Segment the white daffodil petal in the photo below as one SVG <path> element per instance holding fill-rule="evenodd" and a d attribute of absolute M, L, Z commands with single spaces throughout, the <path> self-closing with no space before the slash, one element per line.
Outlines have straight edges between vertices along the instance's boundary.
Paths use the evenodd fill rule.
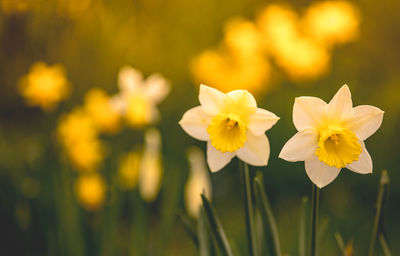
<path fill-rule="evenodd" d="M 347 85 L 343 85 L 335 95 L 330 102 L 329 101 L 327 112 L 328 110 L 328 115 L 331 116 L 342 119 L 345 119 L 351 116 L 352 110 L 352 104 L 351 93 L 348 86 Z"/>
<path fill-rule="evenodd" d="M 251 165 L 258 166 L 264 166 L 268 164 L 269 157 L 270 153 L 270 148 L 269 141 L 266 135 L 264 134 L 258 136 L 254 135 L 249 131 L 247 134 L 247 139 L 245 144 L 243 147 L 236 151 L 236 155 L 243 161 Z"/>
<path fill-rule="evenodd" d="M 383 118 L 384 111 L 380 110 L 379 108 L 367 105 L 361 105 L 353 108 L 353 113 L 352 117 L 347 120 L 346 124 L 350 130 L 352 130 L 356 135 L 358 139 L 363 141 L 376 132 L 376 131 L 381 125 Z"/>
<path fill-rule="evenodd" d="M 207 86 L 202 84 L 200 85 L 199 100 L 201 105 L 204 109 L 204 110 L 207 114 L 214 115 L 218 114 L 224 105 L 226 100 L 226 95 L 218 90 Z"/>
<path fill-rule="evenodd" d="M 146 85 L 146 94 L 150 101 L 151 101 L 156 104 L 162 101 L 168 94 L 170 90 L 170 86 L 168 82 L 162 75 L 158 74 L 153 74 L 147 78 L 145 83 Z"/>
<path fill-rule="evenodd" d="M 293 110 L 293 121 L 296 128 L 299 131 L 306 129 L 309 129 L 314 127 L 319 123 L 322 118 L 325 108 L 327 104 L 322 99 L 315 97 L 304 96 L 300 97 L 296 97 L 294 105 Z"/>
<path fill-rule="evenodd" d="M 123 114 L 126 110 L 127 106 L 127 103 L 124 97 L 121 96 L 123 95 L 118 94 L 110 98 L 109 102 L 112 109 L 119 113 L 119 114 Z"/>
<path fill-rule="evenodd" d="M 198 106 L 193 108 L 192 108 L 185 112 L 182 118 L 179 122 L 179 123 L 183 130 L 191 136 L 199 140 L 205 141 L 209 140 L 209 135 L 207 132 L 207 128 L 211 120 L 211 117 L 205 113 L 203 108 L 202 106 Z"/>
<path fill-rule="evenodd" d="M 220 170 L 228 164 L 235 155 L 235 154 L 231 152 L 227 152 L 223 153 L 219 151 L 213 147 L 210 141 L 208 141 L 207 146 L 207 162 L 211 172 L 216 172 Z"/>
<path fill-rule="evenodd" d="M 142 73 L 139 71 L 135 69 L 130 66 L 125 66 L 120 69 L 118 76 L 118 81 L 119 89 L 120 89 L 122 93 L 128 93 L 132 92 L 139 87 L 143 79 Z"/>
<path fill-rule="evenodd" d="M 279 155 L 279 157 L 287 161 L 295 162 L 296 161 L 304 161 L 309 159 L 315 156 L 315 152 L 317 148 L 318 140 L 318 134 L 315 130 L 311 129 L 306 129 L 308 130 L 303 130 L 295 134 L 290 140 L 286 142 Z"/>
<path fill-rule="evenodd" d="M 248 107 L 252 107 L 256 108 L 257 106 L 256 100 L 255 99 L 253 95 L 246 90 L 235 90 L 228 93 L 226 94 L 235 102 L 245 102 L 245 105 Z"/>
<path fill-rule="evenodd" d="M 329 166 L 319 160 L 317 156 L 315 156 L 310 159 L 305 161 L 305 166 L 306 172 L 309 177 L 314 184 L 318 187 L 321 188 L 327 185 L 333 181 L 338 175 L 340 171 L 338 168 Z"/>
<path fill-rule="evenodd" d="M 256 112 L 249 117 L 249 123 L 247 128 L 255 135 L 259 135 L 263 134 L 273 126 L 279 119 L 276 115 L 269 111 L 259 108 L 257 108 Z"/>
<path fill-rule="evenodd" d="M 370 155 L 366 149 L 365 144 L 361 142 L 362 144 L 362 151 L 360 155 L 359 156 L 359 160 L 352 163 L 345 167 L 354 172 L 362 174 L 367 174 L 372 173 L 373 169 L 373 167 L 372 160 Z"/>

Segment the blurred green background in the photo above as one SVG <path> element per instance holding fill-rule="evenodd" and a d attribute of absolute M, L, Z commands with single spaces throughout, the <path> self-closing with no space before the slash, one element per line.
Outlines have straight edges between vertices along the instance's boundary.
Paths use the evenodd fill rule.
<path fill-rule="evenodd" d="M 186 110 L 198 104 L 198 84 L 190 70 L 190 62 L 203 51 L 218 46 L 224 36 L 224 24 L 233 17 L 243 17 L 254 22 L 259 12 L 271 2 L 252 0 L 218 1 L 200 0 L 124 0 L 112 1 L 90 0 L 1 0 L 0 22 L 0 255 L 197 255 L 196 248 L 185 231 L 176 214 L 184 211 L 184 185 L 188 177 L 189 167 L 185 152 L 189 146 L 196 145 L 205 150 L 205 143 L 194 140 L 179 127 L 178 122 Z M 254 92 L 259 106 L 277 114 L 281 119 L 267 134 L 271 143 L 271 155 L 268 167 L 250 169 L 263 171 L 265 185 L 278 225 L 283 251 L 289 255 L 297 255 L 301 196 L 311 194 L 311 184 L 305 172 L 303 162 L 291 163 L 277 158 L 282 146 L 296 132 L 291 119 L 294 97 L 306 95 L 316 96 L 328 101 L 343 84 L 348 84 L 352 92 L 354 105 L 366 104 L 376 106 L 385 111 L 382 127 L 365 142 L 374 162 L 374 172 L 370 175 L 359 175 L 344 169 L 335 181 L 321 191 L 320 220 L 325 229 L 320 240 L 321 255 L 340 255 L 333 234 L 340 231 L 346 242 L 354 238 L 355 255 L 366 255 L 372 230 L 377 190 L 381 170 L 388 169 L 390 178 L 390 198 L 385 218 L 388 238 L 394 254 L 400 251 L 400 206 L 396 203 L 400 196 L 399 152 L 400 108 L 400 20 L 398 16 L 400 2 L 394 0 L 384 1 L 361 0 L 353 3 L 361 15 L 358 39 L 331 50 L 330 70 L 317 78 L 294 81 L 272 62 L 272 78 L 265 82 L 266 91 Z M 159 106 L 161 120 L 155 126 L 160 130 L 162 138 L 162 162 L 164 173 L 160 192 L 155 202 L 145 203 L 136 190 L 120 190 L 115 181 L 120 156 L 143 143 L 143 130 L 124 127 L 117 135 L 101 135 L 101 139 L 107 144 L 107 153 L 103 165 L 99 168 L 108 186 L 103 206 L 96 211 L 87 211 L 79 205 L 74 193 L 73 182 L 78 174 L 64 161 L 55 137 L 56 127 L 62 115 L 82 104 L 85 93 L 92 87 L 101 87 L 110 94 L 118 93 L 117 78 L 119 69 L 126 64 L 141 70 L 146 77 L 157 72 L 167 78 L 171 85 L 171 92 Z M 219 172 L 211 175 L 213 203 L 236 253 L 246 255 L 246 246 L 243 201 L 237 159 Z M 38 60 L 51 65 L 59 63 L 63 65 L 72 90 L 68 99 L 60 103 L 54 112 L 44 112 L 40 108 L 26 106 L 18 90 L 18 82 Z M 301 0 L 289 4 L 300 15 L 314 2 Z"/>

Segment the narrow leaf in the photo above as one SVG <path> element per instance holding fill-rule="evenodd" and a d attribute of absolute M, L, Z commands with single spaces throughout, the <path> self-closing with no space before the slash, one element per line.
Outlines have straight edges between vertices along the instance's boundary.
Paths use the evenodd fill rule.
<path fill-rule="evenodd" d="M 279 236 L 277 227 L 272 211 L 262 183 L 262 175 L 259 171 L 254 179 L 255 196 L 259 206 L 260 206 L 260 210 L 262 217 L 264 221 L 264 226 L 266 230 L 266 234 L 272 238 L 272 250 L 272 254 L 276 256 L 281 256 L 281 252 L 280 245 Z"/>
<path fill-rule="evenodd" d="M 379 236 L 379 238 L 380 244 L 384 253 L 384 256 L 392 256 L 392 254 L 386 241 L 385 237 L 383 233 L 382 232 Z"/>
<path fill-rule="evenodd" d="M 203 206 L 201 206 L 201 208 L 199 212 L 198 223 L 198 235 L 199 245 L 198 247 L 200 256 L 209 256 L 210 254 L 210 242 L 209 237 L 207 231 L 206 217 L 205 212 Z"/>
<path fill-rule="evenodd" d="M 336 232 L 335 235 L 334 233 L 335 239 L 340 250 L 343 255 L 346 256 L 345 246 L 342 236 L 341 237 L 340 233 Z"/>
<path fill-rule="evenodd" d="M 209 223 L 210 229 L 222 254 L 226 256 L 229 256 L 233 255 L 232 250 L 228 242 L 224 231 L 220 222 L 215 213 L 215 212 L 207 198 L 205 196 L 203 192 L 201 196 L 202 198 L 203 206 Z"/>
<path fill-rule="evenodd" d="M 193 242 L 197 248 L 199 247 L 199 243 L 198 238 L 195 231 L 194 231 L 189 219 L 188 218 L 184 213 L 178 213 L 177 216 L 183 225 L 184 228 L 186 232 Z"/>

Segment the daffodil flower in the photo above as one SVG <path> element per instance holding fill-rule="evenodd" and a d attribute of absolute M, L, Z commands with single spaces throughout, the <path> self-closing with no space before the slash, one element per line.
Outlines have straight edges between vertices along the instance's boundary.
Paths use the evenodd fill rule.
<path fill-rule="evenodd" d="M 260 166 L 265 166 L 268 162 L 270 151 L 269 142 L 265 132 L 273 126 L 279 119 L 276 115 L 266 110 L 257 107 L 255 98 L 247 90 L 235 90 L 225 94 L 213 88 L 201 84 L 199 96 L 200 105 L 188 110 L 183 116 L 179 123 L 185 132 L 195 138 L 203 141 L 207 141 L 207 161 L 211 171 L 215 172 L 221 169 L 230 162 L 232 158 L 236 156 L 243 161 L 251 165 Z"/>
<path fill-rule="evenodd" d="M 345 84 L 336 94 L 328 104 L 319 98 L 313 97 L 298 97 L 295 101 L 293 111 L 293 121 L 295 126 L 298 131 L 284 146 L 279 156 L 281 158 L 291 162 L 300 161 L 305 161 L 305 165 L 306 173 L 314 184 L 321 188 L 333 181 L 338 175 L 342 168 L 346 168 L 357 173 L 364 174 L 372 173 L 373 167 L 371 158 L 365 146 L 364 141 L 376 131 L 380 126 L 382 122 L 384 112 L 378 108 L 367 105 L 361 105 L 353 108 L 350 90 Z"/>
<path fill-rule="evenodd" d="M 129 66 L 125 66 L 120 71 L 118 77 L 118 81 L 120 93 L 111 99 L 111 103 L 118 112 L 125 116 L 128 123 L 135 128 L 139 128 L 157 121 L 159 117 L 159 113 L 156 107 L 168 94 L 170 90 L 170 86 L 167 80 L 159 74 L 154 74 L 150 76 L 145 80 L 144 80 L 141 72 Z"/>

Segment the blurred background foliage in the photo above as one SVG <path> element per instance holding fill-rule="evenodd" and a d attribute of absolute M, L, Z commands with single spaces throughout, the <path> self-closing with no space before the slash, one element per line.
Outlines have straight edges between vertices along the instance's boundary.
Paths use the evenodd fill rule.
<path fill-rule="evenodd" d="M 0 0 L 0 220 L 1 226 L 0 255 L 196 255 L 196 248 L 176 216 L 188 209 L 190 216 L 196 216 L 190 202 L 198 201 L 183 193 L 199 189 L 185 187 L 187 180 L 199 187 L 195 180 L 212 184 L 208 190 L 236 254 L 246 255 L 244 212 L 236 160 L 221 171 L 209 176 L 193 169 L 204 169 L 204 157 L 197 151 L 196 156 L 190 158 L 188 148 L 194 144 L 204 150 L 206 145 L 187 136 L 177 124 L 186 109 L 197 105 L 198 84 L 202 82 L 225 91 L 237 88 L 246 88 L 256 96 L 259 106 L 277 114 L 282 119 L 267 133 L 271 143 L 271 155 L 268 167 L 250 169 L 263 171 L 266 189 L 276 217 L 284 253 L 297 256 L 301 197 L 311 193 L 311 184 L 307 177 L 302 163 L 289 163 L 277 158 L 282 146 L 296 131 L 290 118 L 295 96 L 310 95 L 329 100 L 340 86 L 347 83 L 352 91 L 354 104 L 373 104 L 386 112 L 382 126 L 366 143 L 374 163 L 374 174 L 360 176 L 344 169 L 339 177 L 321 192 L 321 227 L 320 248 L 324 255 L 339 255 L 333 233 L 340 232 L 345 241 L 353 240 L 355 255 L 366 255 L 373 223 L 377 187 L 381 170 L 386 168 L 390 174 L 391 191 L 386 219 L 388 239 L 394 253 L 400 252 L 400 224 L 398 220 L 400 189 L 399 173 L 400 85 L 400 21 L 398 17 L 400 2 L 393 0 L 383 2 L 368 0 L 347 3 L 340 13 L 351 17 L 342 16 L 337 20 L 346 21 L 335 37 L 321 38 L 317 28 L 329 14 L 318 16 L 322 1 L 268 2 L 257 0 L 214 1 L 210 0 L 125 0 L 111 1 L 89 0 Z M 143 84 L 164 83 L 171 87 L 166 100 L 145 100 L 142 105 L 128 103 L 122 112 L 110 101 L 122 93 L 121 68 L 128 64 L 144 73 Z M 128 119 L 129 105 L 135 110 L 148 107 L 159 113 L 158 118 L 151 118 L 141 126 L 129 125 Z M 166 80 L 154 80 L 154 73 L 160 73 Z M 132 81 L 139 71 L 132 71 L 127 80 Z M 151 170 L 144 178 L 142 169 Z"/>

